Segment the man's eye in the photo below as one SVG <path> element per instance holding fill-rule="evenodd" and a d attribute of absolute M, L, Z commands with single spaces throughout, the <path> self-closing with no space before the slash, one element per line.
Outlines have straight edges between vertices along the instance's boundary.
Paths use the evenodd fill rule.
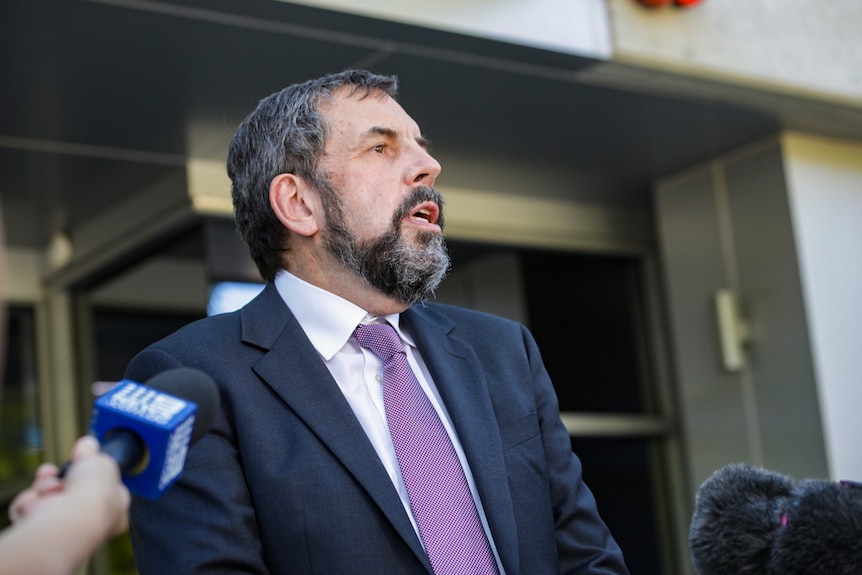
<path fill-rule="evenodd" d="M 385 145 L 381 144 L 381 145 L 374 146 L 372 149 L 375 153 L 383 153 L 385 149 Z"/>

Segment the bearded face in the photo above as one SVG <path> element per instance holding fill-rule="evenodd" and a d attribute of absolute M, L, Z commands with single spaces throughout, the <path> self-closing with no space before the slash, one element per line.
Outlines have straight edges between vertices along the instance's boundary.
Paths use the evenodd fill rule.
<path fill-rule="evenodd" d="M 441 208 L 436 224 L 443 228 L 442 197 L 435 188 L 424 186 L 414 188 L 402 201 L 393 214 L 389 228 L 378 237 L 360 242 L 347 224 L 340 194 L 329 181 L 317 182 L 325 217 L 327 249 L 350 269 L 372 286 L 400 302 L 409 305 L 422 301 L 433 293 L 447 274 L 450 266 L 450 260 L 442 234 L 426 231 L 418 231 L 412 246 L 402 235 L 402 222 L 420 202 L 433 201 Z"/>

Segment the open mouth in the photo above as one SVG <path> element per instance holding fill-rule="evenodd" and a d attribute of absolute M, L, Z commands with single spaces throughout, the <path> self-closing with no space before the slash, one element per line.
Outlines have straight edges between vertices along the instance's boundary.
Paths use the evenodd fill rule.
<path fill-rule="evenodd" d="M 439 208 L 434 202 L 424 202 L 416 207 L 409 215 L 409 219 L 415 223 L 436 225 L 439 215 Z"/>

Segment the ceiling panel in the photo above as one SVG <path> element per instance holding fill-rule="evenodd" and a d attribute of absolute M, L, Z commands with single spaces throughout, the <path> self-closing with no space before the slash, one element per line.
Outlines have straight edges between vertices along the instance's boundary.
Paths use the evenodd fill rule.
<path fill-rule="evenodd" d="M 0 182 L 9 244 L 42 247 L 56 228 L 72 228 L 129 193 L 182 166 L 188 156 L 222 161 L 235 126 L 263 97 L 291 83 L 351 67 L 366 67 L 401 77 L 403 106 L 418 120 L 441 156 L 479 165 L 548 167 L 565 175 L 594 174 L 600 185 L 587 187 L 578 199 L 647 206 L 651 180 L 776 131 L 776 119 L 729 106 L 585 85 L 577 81 L 577 73 L 596 63 L 580 57 L 267 0 L 177 0 L 169 3 L 144 0 L 14 0 L 0 22 Z M 482 171 L 453 170 L 460 180 L 447 185 L 481 185 Z"/>

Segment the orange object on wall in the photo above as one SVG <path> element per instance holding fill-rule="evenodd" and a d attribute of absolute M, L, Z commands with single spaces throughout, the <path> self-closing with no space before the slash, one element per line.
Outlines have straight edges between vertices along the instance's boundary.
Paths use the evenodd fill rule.
<path fill-rule="evenodd" d="M 702 0 L 634 0 L 639 4 L 651 8 L 673 5 L 677 7 L 692 7 L 702 2 Z"/>

